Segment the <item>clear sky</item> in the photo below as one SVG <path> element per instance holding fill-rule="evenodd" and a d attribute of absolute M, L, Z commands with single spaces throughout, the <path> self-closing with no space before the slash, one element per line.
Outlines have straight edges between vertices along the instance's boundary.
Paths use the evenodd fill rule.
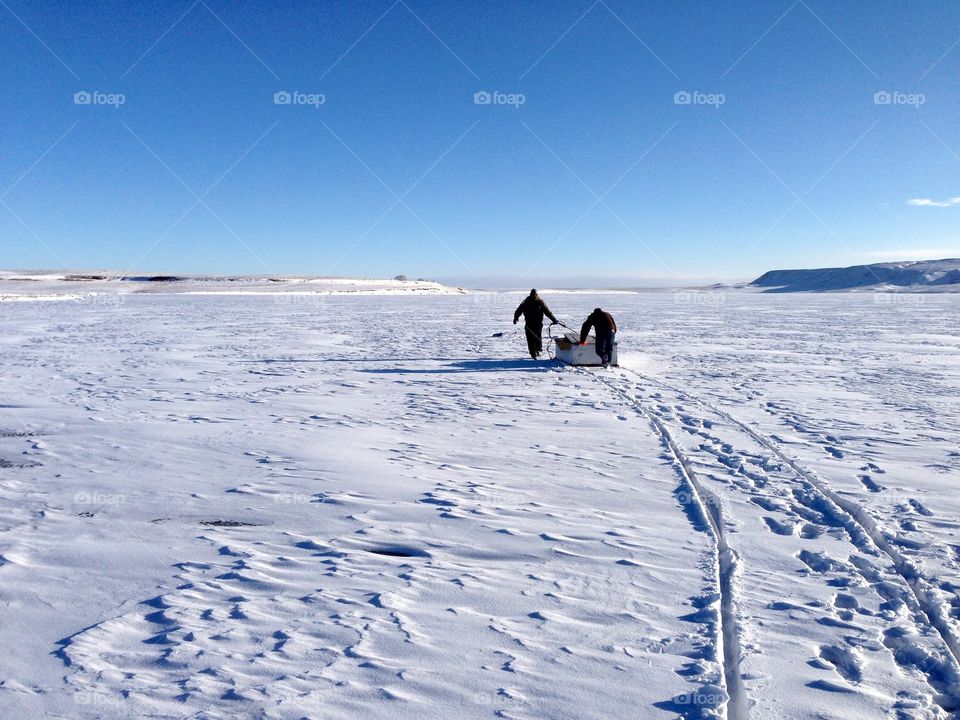
<path fill-rule="evenodd" d="M 0 268 L 94 268 L 162 273 L 417 275 L 475 284 L 646 283 L 750 278 L 772 268 L 842 265 L 891 259 L 960 256 L 960 3 L 787 0 L 743 3 L 600 0 L 570 2 L 381 0 L 365 2 L 177 0 L 105 3 L 75 0 L 0 0 L 0 129 Z"/>

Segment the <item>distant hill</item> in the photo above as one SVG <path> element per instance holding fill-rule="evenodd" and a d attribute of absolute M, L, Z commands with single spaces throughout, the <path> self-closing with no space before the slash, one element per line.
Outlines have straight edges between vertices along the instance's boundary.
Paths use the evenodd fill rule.
<path fill-rule="evenodd" d="M 112 295 L 150 293 L 208 295 L 286 295 L 290 296 L 361 295 L 428 295 L 465 294 L 465 290 L 426 280 L 408 280 L 400 276 L 393 279 L 366 279 L 334 277 L 288 276 L 226 276 L 132 275 L 103 272 L 0 271 L 0 300 L 57 299 L 74 299 L 97 295 Z"/>
<path fill-rule="evenodd" d="M 750 286 L 763 289 L 767 292 L 820 292 L 861 290 L 915 292 L 960 292 L 960 259 L 944 259 L 940 260 L 892 262 L 837 268 L 785 270 L 769 271 L 752 282 Z"/>

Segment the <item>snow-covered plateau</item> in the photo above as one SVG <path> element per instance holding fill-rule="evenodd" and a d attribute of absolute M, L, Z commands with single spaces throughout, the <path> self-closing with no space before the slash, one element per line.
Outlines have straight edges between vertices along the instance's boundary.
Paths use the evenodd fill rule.
<path fill-rule="evenodd" d="M 793 292 L 880 291 L 942 293 L 960 293 L 960 259 L 931 260 L 891 262 L 836 268 L 777 270 L 767 272 L 752 282 L 750 286 L 764 289 L 768 292 Z"/>
<path fill-rule="evenodd" d="M 574 328 L 599 304 L 618 320 L 621 368 L 575 368 L 530 360 L 511 315 L 522 296 L 504 293 L 280 294 L 99 293 L 70 286 L 58 302 L 0 302 L 0 718 L 777 718 L 946 718 L 960 712 L 960 296 L 949 294 L 770 294 L 723 291 L 544 295 L 555 315 Z M 35 281 L 6 279 L 0 294 L 18 298 Z"/>
<path fill-rule="evenodd" d="M 465 294 L 464 289 L 447 287 L 439 283 L 425 280 L 409 280 L 402 276 L 392 279 L 365 279 L 338 277 L 280 276 L 215 276 L 137 275 L 95 272 L 77 272 L 65 273 L 0 271 L 0 301 L 59 300 L 84 299 L 91 302 L 111 302 L 110 296 L 145 293 L 228 295 L 424 295 Z"/>

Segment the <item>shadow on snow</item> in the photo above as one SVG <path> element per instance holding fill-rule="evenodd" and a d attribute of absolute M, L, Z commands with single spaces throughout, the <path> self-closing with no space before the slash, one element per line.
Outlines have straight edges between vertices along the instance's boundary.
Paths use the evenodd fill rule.
<path fill-rule="evenodd" d="M 439 374 L 485 372 L 501 372 L 505 371 L 520 372 L 546 372 L 556 369 L 559 364 L 555 361 L 534 361 L 529 359 L 491 360 L 477 359 L 479 360 L 461 360 L 453 362 L 444 366 L 431 368 L 406 368 L 402 367 L 394 368 L 365 369 L 360 372 L 379 374 Z"/>

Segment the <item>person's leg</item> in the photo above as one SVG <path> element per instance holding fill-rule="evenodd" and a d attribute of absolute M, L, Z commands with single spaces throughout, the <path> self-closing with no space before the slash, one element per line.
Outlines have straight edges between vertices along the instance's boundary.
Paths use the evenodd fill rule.
<path fill-rule="evenodd" d="M 596 339 L 596 351 L 603 364 L 608 364 L 610 361 L 610 357 L 612 350 L 612 333 L 598 333 Z"/>
<path fill-rule="evenodd" d="M 535 326 L 525 325 L 525 331 L 529 354 L 535 360 L 541 349 L 540 331 Z"/>

